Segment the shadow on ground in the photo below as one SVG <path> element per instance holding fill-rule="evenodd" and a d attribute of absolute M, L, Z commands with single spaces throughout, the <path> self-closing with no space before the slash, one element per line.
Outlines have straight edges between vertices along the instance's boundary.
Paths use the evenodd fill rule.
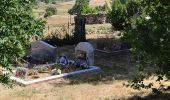
<path fill-rule="evenodd" d="M 126 100 L 170 100 L 170 93 L 163 93 L 161 94 L 150 94 L 144 97 L 136 96 L 131 97 Z"/>

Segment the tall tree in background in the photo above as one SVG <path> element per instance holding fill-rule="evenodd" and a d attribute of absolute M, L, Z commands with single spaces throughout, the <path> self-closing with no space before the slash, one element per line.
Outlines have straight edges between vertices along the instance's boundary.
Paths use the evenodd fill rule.
<path fill-rule="evenodd" d="M 89 6 L 89 0 L 76 0 L 75 5 L 67 12 L 72 15 L 78 13 L 82 13 L 84 8 L 88 8 Z"/>
<path fill-rule="evenodd" d="M 0 0 L 0 66 L 8 70 L 11 70 L 11 67 L 14 61 L 24 56 L 26 52 L 26 47 L 30 44 L 32 37 L 36 35 L 41 36 L 43 32 L 44 24 L 45 23 L 41 20 L 34 17 L 32 11 L 32 2 L 33 4 L 34 0 Z M 4 84 L 6 84 L 10 83 L 10 81 L 7 75 L 0 73 L 0 82 Z"/>

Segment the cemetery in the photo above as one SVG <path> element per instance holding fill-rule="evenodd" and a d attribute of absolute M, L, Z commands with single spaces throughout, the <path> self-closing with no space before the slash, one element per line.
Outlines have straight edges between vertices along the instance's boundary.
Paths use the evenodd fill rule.
<path fill-rule="evenodd" d="M 30 53 L 30 54 L 27 60 L 27 63 L 23 64 L 21 65 L 23 66 L 16 66 L 13 71 L 15 73 L 12 73 L 10 78 L 20 85 L 25 86 L 29 85 L 46 81 L 53 80 L 59 78 L 77 75 L 91 72 L 95 72 L 100 71 L 100 68 L 95 66 L 94 65 L 94 49 L 92 45 L 90 43 L 86 42 L 81 42 L 76 46 L 75 51 L 75 59 L 68 59 L 66 55 L 62 55 L 58 56 L 57 53 L 57 47 L 54 47 L 42 41 L 38 41 L 31 44 Z"/>
<path fill-rule="evenodd" d="M 170 47 L 169 10 L 169 1 L 167 0 L 112 0 L 0 0 L 0 8 L 1 12 L 0 17 L 0 94 L 0 100 L 170 100 Z"/>

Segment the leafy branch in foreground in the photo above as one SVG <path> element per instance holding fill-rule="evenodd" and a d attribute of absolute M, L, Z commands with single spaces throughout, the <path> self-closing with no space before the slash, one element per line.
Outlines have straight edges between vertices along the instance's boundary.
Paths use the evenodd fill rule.
<path fill-rule="evenodd" d="M 11 68 L 15 60 L 18 59 L 22 58 L 26 53 L 26 49 L 28 45 L 29 45 L 31 41 L 33 36 L 38 35 L 36 36 L 41 36 L 43 31 L 44 26 L 44 22 L 40 19 L 38 19 L 33 16 L 32 9 L 32 2 L 33 4 L 34 0 L 0 0 L 0 43 L 0 66 L 10 71 L 11 71 Z M 0 83 L 8 84 L 10 82 L 7 75 L 0 73 Z"/>
<path fill-rule="evenodd" d="M 146 72 L 146 67 L 152 68 L 157 70 L 150 72 L 158 76 L 158 79 L 155 81 L 160 81 L 164 79 L 163 77 L 167 78 L 169 81 L 170 77 L 170 28 L 170 15 L 169 11 L 170 7 L 170 3 L 169 1 L 159 0 L 141 0 L 140 4 L 142 12 L 141 13 L 137 18 L 132 21 L 134 23 L 131 23 L 134 27 L 127 28 L 124 37 L 125 40 L 131 43 L 133 48 L 132 51 L 136 54 L 141 56 L 142 58 L 139 63 L 140 67 L 138 68 L 143 68 L 138 72 L 139 76 L 134 78 L 135 79 L 131 81 L 130 86 L 135 87 L 137 87 L 137 89 L 143 88 L 146 86 L 147 88 L 147 85 L 143 84 L 142 85 L 140 84 L 144 81 L 145 77 L 141 76 L 140 75 L 141 72 L 147 76 L 148 76 Z M 153 85 L 148 86 L 150 87 Z"/>

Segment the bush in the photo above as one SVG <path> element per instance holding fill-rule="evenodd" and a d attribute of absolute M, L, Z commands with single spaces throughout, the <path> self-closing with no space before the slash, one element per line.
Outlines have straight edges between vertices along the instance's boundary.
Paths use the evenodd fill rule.
<path fill-rule="evenodd" d="M 52 1 L 52 4 L 56 4 L 56 1 Z"/>
<path fill-rule="evenodd" d="M 47 12 L 44 14 L 44 18 L 46 18 L 53 15 L 52 12 Z"/>
<path fill-rule="evenodd" d="M 72 15 L 77 13 L 86 14 L 93 13 L 104 12 L 102 11 L 107 12 L 108 8 L 108 6 L 106 3 L 104 6 L 100 6 L 94 7 L 89 6 L 89 4 L 88 0 L 84 0 L 80 1 L 77 1 L 75 5 L 73 6 L 74 7 L 67 12 Z"/>
<path fill-rule="evenodd" d="M 140 3 L 139 0 L 128 0 L 126 4 L 127 14 L 128 17 L 132 17 L 134 14 L 141 13 Z"/>
<path fill-rule="evenodd" d="M 121 30 L 125 28 L 123 27 L 125 27 L 127 23 L 126 22 L 126 10 L 125 5 L 124 5 L 119 1 L 121 0 L 114 0 L 114 1 L 112 5 L 112 9 L 109 13 L 109 18 L 112 25 L 115 30 Z"/>
<path fill-rule="evenodd" d="M 57 10 L 56 7 L 55 7 L 50 6 L 46 8 L 46 12 L 50 12 L 54 15 L 55 14 L 57 14 Z"/>
<path fill-rule="evenodd" d="M 46 13 L 44 15 L 45 18 L 53 15 L 57 14 L 57 9 L 54 7 L 49 6 L 49 7 L 46 8 Z"/>
<path fill-rule="evenodd" d="M 136 64 L 139 69 L 133 80 L 131 80 L 129 84 L 127 86 L 133 87 L 135 89 L 139 89 L 139 90 L 143 88 L 147 89 L 152 88 L 153 92 L 164 90 L 164 80 L 166 79 L 167 81 L 170 80 L 170 44 L 169 46 L 170 40 L 170 24 L 169 5 L 169 1 L 163 0 L 153 0 L 155 1 L 149 0 L 141 0 L 140 4 L 142 9 L 142 14 L 141 12 L 140 17 L 136 18 L 134 22 L 135 28 L 131 27 L 127 29 L 125 34 L 124 35 L 124 39 L 129 42 L 132 46 L 133 53 L 140 56 L 142 59 Z M 151 75 L 156 76 L 155 83 L 147 83 L 143 82 L 146 78 L 147 80 Z M 152 85 L 156 84 L 157 86 L 156 82 L 159 82 L 160 88 L 156 89 Z M 149 69 L 153 69 L 155 70 L 151 70 Z M 150 71 L 148 71 L 146 70 L 150 70 Z M 162 82 L 160 81 L 163 80 Z"/>
<path fill-rule="evenodd" d="M 78 13 L 82 13 L 83 9 L 89 7 L 89 1 L 87 0 L 76 0 L 76 2 L 74 6 L 72 7 L 74 8 L 69 9 L 68 13 L 72 15 Z"/>
<path fill-rule="evenodd" d="M 50 0 L 41 0 L 41 2 L 48 3 L 50 3 Z"/>
<path fill-rule="evenodd" d="M 112 8 L 110 12 L 109 10 L 108 16 L 111 23 L 114 29 L 118 30 L 122 30 L 130 27 L 132 25 L 130 24 L 133 20 L 133 16 L 141 13 L 140 1 L 138 0 L 129 0 L 125 2 L 122 3 L 122 0 L 115 0 L 112 5 Z"/>
<path fill-rule="evenodd" d="M 98 13 L 97 9 L 94 7 L 86 6 L 85 5 L 82 9 L 81 13 L 84 14 L 94 13 Z"/>

